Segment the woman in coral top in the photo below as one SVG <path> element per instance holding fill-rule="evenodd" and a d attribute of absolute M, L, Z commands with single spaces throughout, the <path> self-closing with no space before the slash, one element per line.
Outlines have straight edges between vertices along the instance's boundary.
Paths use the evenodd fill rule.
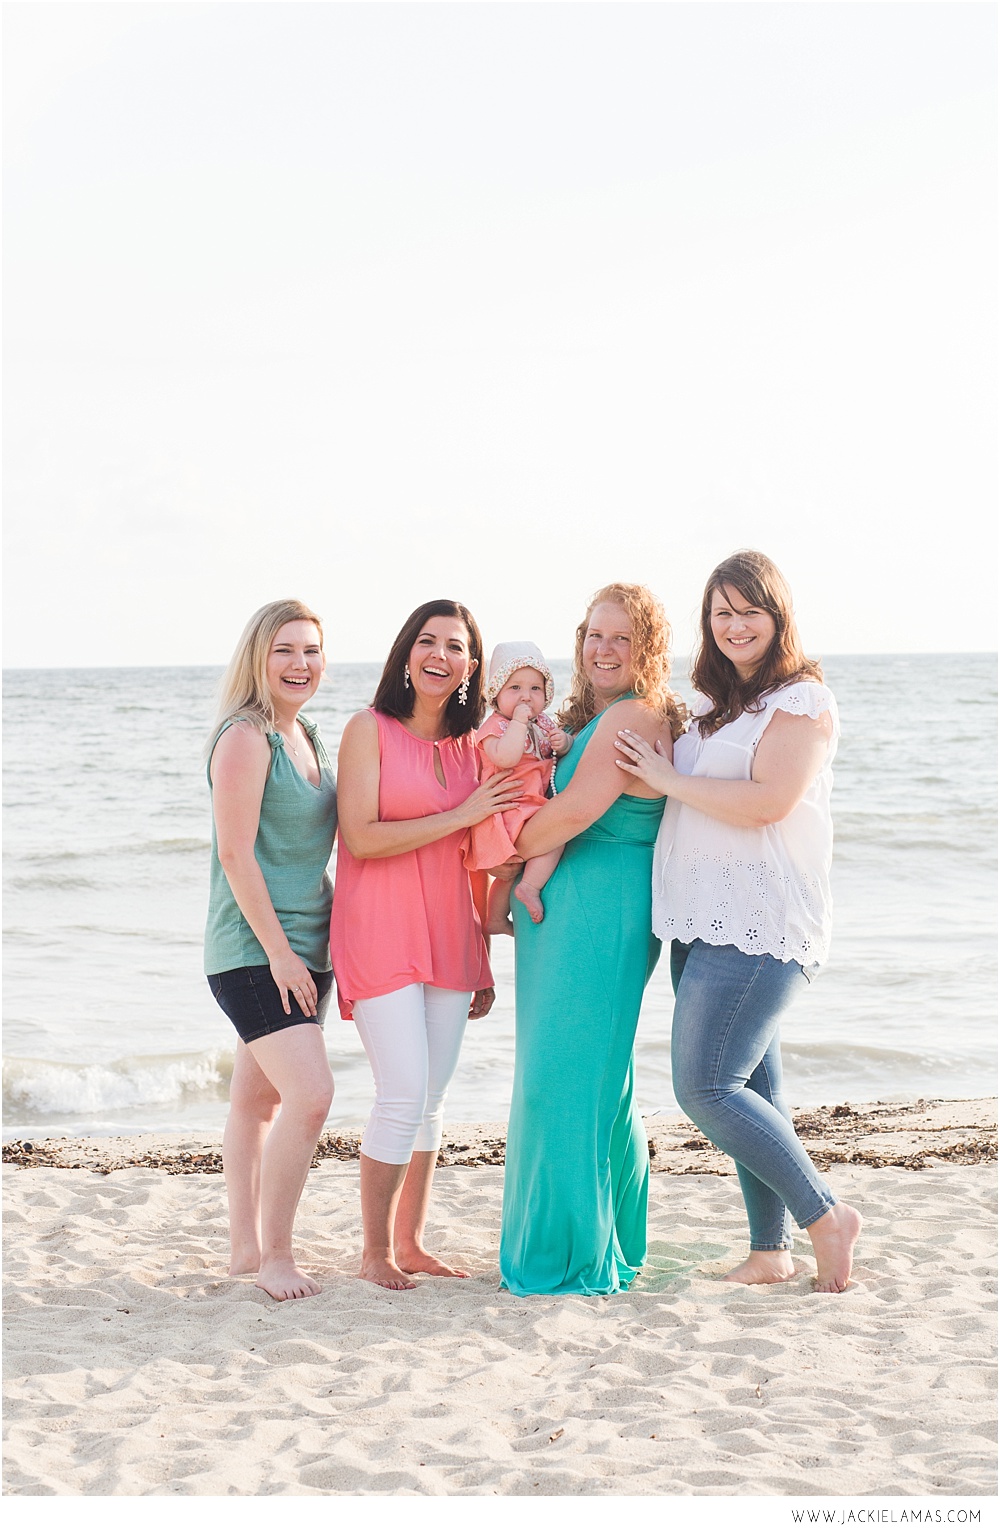
<path fill-rule="evenodd" d="M 482 924 L 487 877 L 467 872 L 462 853 L 469 828 L 518 802 L 520 784 L 506 771 L 479 786 L 474 734 L 483 712 L 481 634 L 468 609 L 453 600 L 428 601 L 410 615 L 392 646 L 371 708 L 352 717 L 344 732 L 338 761 L 340 847 L 331 926 L 331 951 L 342 1016 L 354 1018 L 372 1068 L 377 1098 L 361 1146 L 361 1186 L 364 1244 L 360 1276 L 389 1289 L 413 1289 L 410 1274 L 466 1276 L 425 1251 L 422 1240 L 434 1167 L 442 1136 L 443 1106 L 468 1019 L 485 1016 L 495 999 Z"/>

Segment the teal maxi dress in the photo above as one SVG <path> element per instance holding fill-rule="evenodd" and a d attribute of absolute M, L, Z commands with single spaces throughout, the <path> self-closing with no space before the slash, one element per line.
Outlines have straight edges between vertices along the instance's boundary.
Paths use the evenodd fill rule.
<path fill-rule="evenodd" d="M 651 881 L 653 849 L 665 802 L 622 795 L 588 830 L 571 840 L 543 892 L 544 920 L 536 927 L 519 900 L 512 901 L 516 939 L 516 1048 L 513 1093 L 507 1143 L 500 1250 L 501 1285 L 516 1294 L 609 1294 L 628 1287 L 645 1259 L 649 1167 L 644 1126 L 633 1099 L 633 1046 L 644 987 L 659 955 L 660 943 L 651 933 Z M 555 773 L 557 792 L 566 788 L 598 723 L 596 718 L 581 731 Z"/>

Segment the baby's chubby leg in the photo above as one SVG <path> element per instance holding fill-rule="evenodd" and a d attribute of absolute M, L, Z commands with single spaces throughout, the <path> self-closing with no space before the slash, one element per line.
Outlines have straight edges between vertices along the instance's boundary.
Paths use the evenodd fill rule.
<path fill-rule="evenodd" d="M 511 883 L 505 878 L 494 878 L 490 885 L 487 906 L 486 933 L 490 935 L 514 935 L 510 915 Z"/>
<path fill-rule="evenodd" d="M 532 921 L 537 924 L 543 920 L 544 909 L 540 893 L 555 870 L 561 857 L 563 848 L 559 847 L 550 852 L 527 860 L 520 880 L 513 890 L 513 894 L 527 909 Z"/>

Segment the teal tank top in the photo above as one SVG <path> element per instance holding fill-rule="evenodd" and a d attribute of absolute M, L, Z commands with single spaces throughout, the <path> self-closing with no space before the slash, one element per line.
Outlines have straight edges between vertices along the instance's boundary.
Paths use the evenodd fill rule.
<path fill-rule="evenodd" d="M 299 720 L 313 744 L 320 770 L 320 785 L 311 785 L 289 760 L 281 734 L 270 732 L 271 762 L 263 796 L 254 851 L 277 916 L 292 949 L 312 971 L 325 972 L 331 969 L 329 943 L 332 885 L 327 869 L 331 857 L 337 822 L 335 777 L 316 725 L 300 715 Z M 206 927 L 204 958 L 206 975 L 269 962 L 265 952 L 239 908 L 218 857 L 216 829 L 213 816 L 209 912 Z M 214 744 L 236 719 L 228 721 L 217 734 Z M 207 770 L 211 790 L 211 756 Z"/>

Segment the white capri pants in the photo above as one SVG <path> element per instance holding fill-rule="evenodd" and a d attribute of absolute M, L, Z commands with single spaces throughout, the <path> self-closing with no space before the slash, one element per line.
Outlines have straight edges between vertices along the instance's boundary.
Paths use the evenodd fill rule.
<path fill-rule="evenodd" d="M 446 990 L 417 982 L 383 996 L 353 1001 L 353 1015 L 374 1076 L 376 1098 L 362 1141 L 361 1152 L 370 1158 L 389 1164 L 407 1164 L 414 1151 L 437 1151 L 443 1138 L 443 1110 L 446 1093 L 457 1064 L 473 993 Z"/>

